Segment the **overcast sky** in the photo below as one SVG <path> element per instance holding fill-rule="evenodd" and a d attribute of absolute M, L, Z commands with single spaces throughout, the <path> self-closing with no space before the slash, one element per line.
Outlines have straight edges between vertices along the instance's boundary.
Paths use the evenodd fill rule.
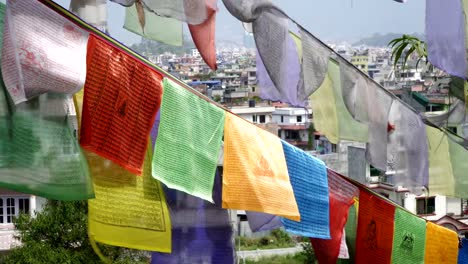
<path fill-rule="evenodd" d="M 404 4 L 398 3 L 392 0 L 272 0 L 291 17 L 301 24 L 311 32 L 323 40 L 340 41 L 347 41 L 351 42 L 376 33 L 424 33 L 425 1 L 421 0 L 410 0 Z M 122 28 L 124 20 L 124 8 L 109 1 L 109 28 L 112 36 L 128 45 L 138 42 L 142 38 Z M 221 0 L 217 2 L 220 8 L 217 18 L 217 39 L 225 40 L 242 39 L 243 30 L 241 25 L 224 7 Z M 68 8 L 70 0 L 57 0 L 58 3 Z"/>

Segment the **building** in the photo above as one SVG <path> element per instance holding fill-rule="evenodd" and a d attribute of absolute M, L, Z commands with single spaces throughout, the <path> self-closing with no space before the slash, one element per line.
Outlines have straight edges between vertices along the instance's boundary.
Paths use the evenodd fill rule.
<path fill-rule="evenodd" d="M 303 149 L 307 149 L 312 147 L 314 138 L 314 135 L 310 135 L 309 127 L 312 120 L 312 114 L 311 109 L 299 108 L 286 107 L 284 108 L 276 108 L 272 116 L 272 122 L 276 123 L 279 127 L 278 136 L 282 139 L 295 146 Z"/>
<path fill-rule="evenodd" d="M 250 106 L 237 106 L 229 108 L 231 112 L 248 121 L 257 124 L 262 124 L 271 123 L 272 121 L 272 117 L 273 113 L 275 110 L 275 108 L 271 106 L 258 106 L 252 105 Z"/>

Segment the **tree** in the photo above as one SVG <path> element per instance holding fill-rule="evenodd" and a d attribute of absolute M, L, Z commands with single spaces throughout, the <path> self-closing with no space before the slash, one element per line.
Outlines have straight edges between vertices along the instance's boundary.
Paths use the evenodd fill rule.
<path fill-rule="evenodd" d="M 22 214 L 13 220 L 18 233 L 17 237 L 21 242 L 21 246 L 14 249 L 0 261 L 3 263 L 65 263 L 69 264 L 80 263 L 103 263 L 93 250 L 91 242 L 88 237 L 87 232 L 87 201 L 73 201 L 67 202 L 49 200 L 42 211 L 38 213 L 33 217 L 27 214 Z M 148 258 L 143 251 L 138 251 L 115 247 L 100 245 L 103 255 L 107 257 L 110 263 L 148 263 Z"/>

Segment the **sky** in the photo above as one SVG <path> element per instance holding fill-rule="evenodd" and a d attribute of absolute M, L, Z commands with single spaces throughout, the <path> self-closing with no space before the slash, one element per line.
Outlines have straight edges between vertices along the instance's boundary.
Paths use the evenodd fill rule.
<path fill-rule="evenodd" d="M 411 0 L 403 4 L 390 0 L 272 0 L 291 17 L 313 34 L 325 41 L 342 41 L 353 42 L 376 33 L 424 33 L 425 1 L 421 0 Z M 125 11 L 122 6 L 109 1 L 108 6 L 108 20 L 110 33 L 113 37 L 127 45 L 139 42 L 141 37 L 123 29 Z M 221 0 L 218 1 L 219 11 L 217 18 L 217 29 L 216 36 L 217 40 L 242 40 L 243 30 L 241 23 L 231 15 L 224 7 Z M 61 5 L 68 8 L 70 0 L 55 0 Z"/>

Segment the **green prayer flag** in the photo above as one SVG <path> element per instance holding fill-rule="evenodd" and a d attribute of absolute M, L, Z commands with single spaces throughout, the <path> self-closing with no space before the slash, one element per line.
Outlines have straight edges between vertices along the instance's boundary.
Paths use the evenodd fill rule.
<path fill-rule="evenodd" d="M 148 39 L 154 40 L 171 45 L 178 46 L 182 46 L 183 34 L 183 26 L 182 22 L 178 20 L 173 18 L 163 17 L 159 16 L 152 12 L 150 12 L 144 8 L 145 23 L 143 29 L 139 20 L 136 6 L 135 4 L 125 8 L 126 12 L 124 28 L 134 33 L 142 36 Z"/>
<path fill-rule="evenodd" d="M 361 123 L 353 118 L 347 109 L 343 99 L 340 75 L 340 69 L 338 63 L 333 60 L 329 60 L 328 65 L 328 72 L 321 86 L 310 96 L 312 108 L 314 113 L 314 121 L 316 125 L 316 129 L 327 137 L 329 141 L 335 144 L 340 140 L 348 140 L 362 142 L 368 142 L 368 128 L 367 124 Z"/>
<path fill-rule="evenodd" d="M 338 263 L 347 264 L 354 263 L 356 248 L 357 223 L 357 214 L 358 214 L 356 206 L 356 202 L 354 205 L 349 208 L 349 211 L 347 221 L 345 227 L 346 238 L 346 242 L 348 249 L 349 255 L 349 259 L 338 259 Z"/>
<path fill-rule="evenodd" d="M 395 215 L 395 220 L 392 255 L 392 263 L 406 263 L 410 264 L 417 263 L 424 263 L 424 262 L 426 231 L 426 222 L 422 219 L 408 212 L 399 208 L 396 208 Z"/>
<path fill-rule="evenodd" d="M 57 200 L 84 200 L 94 197 L 87 161 L 83 155 L 77 140 L 73 135 L 70 119 L 65 108 L 67 104 L 66 95 L 52 94 L 48 93 L 20 104 L 6 116 L 1 116 L 0 131 L 7 131 L 1 134 L 0 142 L 7 142 L 0 147 L 0 187 Z M 1 88 L 1 96 L 5 96 L 5 87 Z"/>
<path fill-rule="evenodd" d="M 468 179 L 467 175 L 468 169 L 468 161 L 467 163 L 468 152 L 465 148 L 449 138 L 448 142 L 449 148 L 450 157 L 451 165 L 453 172 L 455 192 L 455 197 L 468 198 Z"/>
<path fill-rule="evenodd" d="M 453 197 L 455 193 L 455 185 L 452 167 L 451 165 L 449 149 L 448 138 L 443 132 L 436 128 L 426 126 L 428 142 L 429 162 L 429 193 L 432 195 L 439 194 Z"/>
<path fill-rule="evenodd" d="M 164 82 L 164 90 L 160 112 L 161 114 L 159 128 L 154 151 L 152 175 L 170 188 L 176 189 L 212 202 L 212 192 L 215 173 L 223 136 L 225 115 L 224 110 L 213 105 L 172 81 L 166 78 Z"/>

